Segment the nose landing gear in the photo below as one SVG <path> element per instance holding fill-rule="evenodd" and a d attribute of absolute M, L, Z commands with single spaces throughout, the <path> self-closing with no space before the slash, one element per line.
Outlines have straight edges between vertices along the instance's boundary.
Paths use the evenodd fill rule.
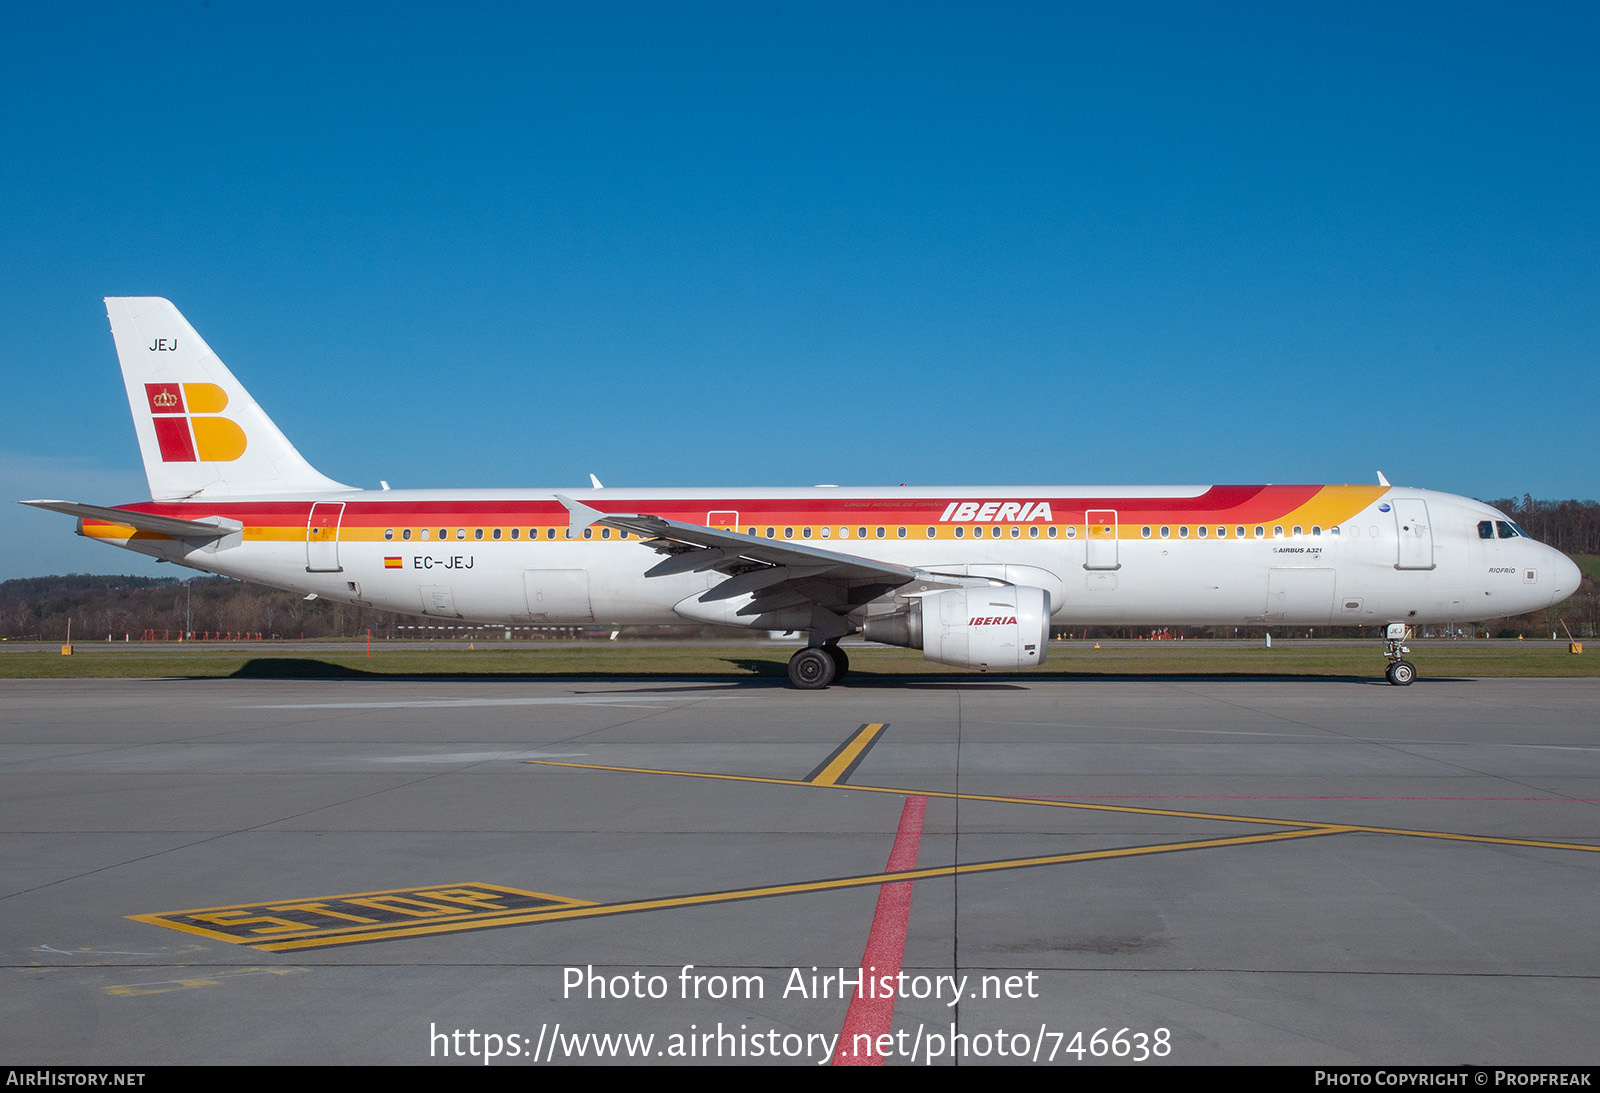
<path fill-rule="evenodd" d="M 1416 672 L 1415 665 L 1402 657 L 1411 650 L 1403 643 L 1409 636 L 1409 629 L 1405 623 L 1395 623 L 1388 626 L 1385 639 L 1386 653 L 1389 663 L 1385 670 L 1385 677 L 1392 686 L 1409 686 L 1415 680 Z"/>

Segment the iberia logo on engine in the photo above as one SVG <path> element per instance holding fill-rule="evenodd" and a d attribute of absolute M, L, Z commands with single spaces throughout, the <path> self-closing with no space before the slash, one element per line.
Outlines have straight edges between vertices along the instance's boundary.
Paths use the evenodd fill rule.
<path fill-rule="evenodd" d="M 247 438 L 238 424 L 229 418 L 218 416 L 228 405 L 228 395 L 219 385 L 208 383 L 162 383 L 144 385 L 163 462 L 224 462 L 238 459 L 246 450 Z"/>
<path fill-rule="evenodd" d="M 1019 622 L 1015 616 L 996 616 L 994 617 L 978 617 L 972 618 L 969 622 L 969 626 L 994 625 L 1015 625 Z"/>

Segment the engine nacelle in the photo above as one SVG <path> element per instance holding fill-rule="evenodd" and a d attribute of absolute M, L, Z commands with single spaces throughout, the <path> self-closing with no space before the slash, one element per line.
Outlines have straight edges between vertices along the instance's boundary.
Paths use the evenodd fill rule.
<path fill-rule="evenodd" d="M 922 595 L 904 611 L 867 619 L 863 633 L 868 640 L 924 650 L 925 659 L 954 666 L 987 669 L 1013 669 L 1033 667 L 1045 661 L 1048 645 L 1051 607 L 1050 596 L 1044 589 L 1011 585 L 985 588 L 956 588 Z"/>

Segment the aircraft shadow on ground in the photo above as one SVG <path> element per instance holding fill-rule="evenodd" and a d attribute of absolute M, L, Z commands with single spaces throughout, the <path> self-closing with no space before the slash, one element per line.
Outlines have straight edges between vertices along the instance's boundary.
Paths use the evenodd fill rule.
<path fill-rule="evenodd" d="M 253 680 L 403 682 L 619 682 L 636 681 L 714 684 L 719 687 L 767 688 L 787 685 L 787 661 L 779 659 L 727 659 L 728 674 L 689 671 L 532 673 L 528 672 L 377 672 L 310 658 L 264 657 L 251 659 L 226 678 Z M 837 687 L 863 689 L 975 688 L 994 689 L 1023 689 L 1035 682 L 1070 682 L 1084 684 L 1119 682 L 1314 682 L 1388 686 L 1381 677 L 1348 674 L 1093 672 L 1030 671 L 1023 673 L 928 672 L 924 673 L 880 672 L 856 668 Z M 1469 677 L 1420 677 L 1418 684 L 1461 683 L 1475 682 Z M 195 679 L 219 679 L 215 676 L 191 676 Z"/>

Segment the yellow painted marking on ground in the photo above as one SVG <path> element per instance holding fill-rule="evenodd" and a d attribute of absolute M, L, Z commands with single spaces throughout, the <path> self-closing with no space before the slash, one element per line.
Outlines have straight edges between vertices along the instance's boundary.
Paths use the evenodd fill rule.
<path fill-rule="evenodd" d="M 273 975 L 277 976 L 294 974 L 307 970 L 303 968 L 281 968 L 253 967 L 251 968 L 225 969 L 208 976 L 131 984 L 111 985 L 103 988 L 106 994 L 122 997 L 135 997 L 218 985 L 225 979 L 231 979 L 249 975 Z"/>
<path fill-rule="evenodd" d="M 1199 812 L 1124 805 L 1116 805 L 1025 797 L 977 794 L 861 785 L 845 783 L 827 788 L 904 796 L 922 796 L 931 798 L 1016 804 L 1050 807 L 1290 827 L 1328 827 L 1320 822 Z M 814 788 L 813 782 L 767 777 L 732 775 L 698 772 L 571 763 L 549 760 L 525 760 L 530 764 L 555 766 L 623 773 L 648 774 L 761 783 Z"/>
<path fill-rule="evenodd" d="M 884 729 L 887 723 L 870 723 L 863 726 L 851 740 L 844 746 L 823 771 L 810 780 L 811 784 L 829 786 L 834 785 Z"/>
<path fill-rule="evenodd" d="M 1356 824 L 1340 824 L 1269 817 L 1249 816 L 1060 800 L 846 784 L 829 788 L 861 792 L 1039 806 L 1298 828 L 1316 828 L 1320 832 L 1355 832 L 1593 852 L 1600 852 L 1600 845 L 1572 843 L 1414 829 L 1402 829 Z M 550 760 L 526 760 L 533 764 L 618 772 L 766 783 L 795 786 L 813 786 L 811 782 L 749 776 L 569 763 Z"/>
<path fill-rule="evenodd" d="M 585 901 L 497 885 L 467 883 L 440 885 L 344 895 L 257 902 L 246 904 L 127 916 L 133 920 L 237 944 L 254 944 L 266 939 L 341 937 L 368 931 L 380 931 L 424 919 L 440 923 L 466 924 L 524 910 L 591 905 Z"/>
<path fill-rule="evenodd" d="M 1600 852 L 1600 845 L 1570 843 L 1519 838 L 1424 830 L 1402 829 L 1352 824 L 1343 828 L 1350 832 L 1395 835 L 1428 839 L 1475 842 L 1493 844 L 1594 852 Z"/>
<path fill-rule="evenodd" d="M 1343 827 L 1322 826 L 1285 831 L 1027 857 L 769 885 L 750 888 L 515 913 L 462 925 L 441 924 L 407 926 L 378 931 L 355 931 L 347 935 L 257 942 L 252 946 L 263 951 L 281 952 L 351 943 L 413 937 L 442 933 L 646 912 L 880 885 L 885 883 L 922 880 L 1053 865 L 1289 840 L 1339 833 Z"/>

